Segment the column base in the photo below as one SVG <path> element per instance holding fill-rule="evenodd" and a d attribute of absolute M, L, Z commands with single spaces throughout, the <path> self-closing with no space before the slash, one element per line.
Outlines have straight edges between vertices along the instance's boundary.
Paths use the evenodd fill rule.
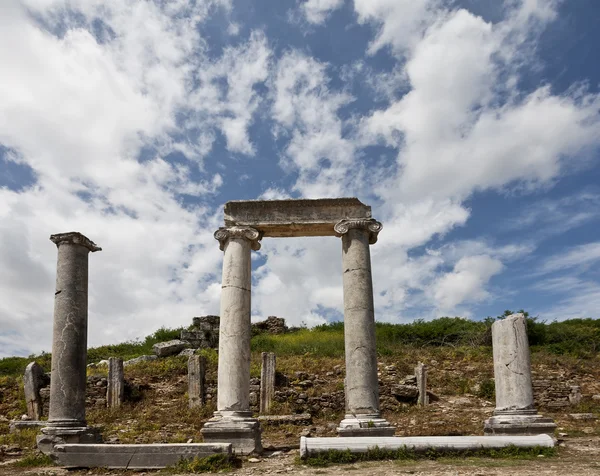
<path fill-rule="evenodd" d="M 369 414 L 359 415 L 347 414 L 340 424 L 336 431 L 340 437 L 366 437 L 370 436 L 377 437 L 389 437 L 394 436 L 396 428 L 384 419 L 378 414 L 368 415 Z"/>
<path fill-rule="evenodd" d="M 97 428 L 85 426 L 55 426 L 51 424 L 41 429 L 42 434 L 37 436 L 36 440 L 38 449 L 45 454 L 51 455 L 55 452 L 53 448 L 57 445 L 68 444 L 93 444 L 102 443 L 101 433 Z"/>
<path fill-rule="evenodd" d="M 261 433 L 262 431 L 258 420 L 252 417 L 252 412 L 215 412 L 214 417 L 205 423 L 201 431 L 205 443 L 231 443 L 233 452 L 239 455 L 247 455 L 253 453 L 262 453 Z"/>
<path fill-rule="evenodd" d="M 552 437 L 557 426 L 552 419 L 536 413 L 532 414 L 496 414 L 484 422 L 484 435 L 531 435 L 546 434 Z"/>

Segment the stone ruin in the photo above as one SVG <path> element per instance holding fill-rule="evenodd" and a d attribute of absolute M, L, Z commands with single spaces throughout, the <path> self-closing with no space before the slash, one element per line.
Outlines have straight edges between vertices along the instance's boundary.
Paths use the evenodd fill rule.
<path fill-rule="evenodd" d="M 48 421 L 37 441 L 40 449 L 68 467 L 158 468 L 174 463 L 180 458 L 235 452 L 245 454 L 262 451 L 260 421 L 254 417 L 250 407 L 251 271 L 251 251 L 260 249 L 262 238 L 270 237 L 338 236 L 341 240 L 344 306 L 345 368 L 345 417 L 338 425 L 338 433 L 343 439 L 327 438 L 301 439 L 302 453 L 340 448 L 340 442 L 357 452 L 384 443 L 393 447 L 414 447 L 411 439 L 391 438 L 396 429 L 381 416 L 380 408 L 370 250 L 382 228 L 381 223 L 371 217 L 371 208 L 354 198 L 337 199 L 256 201 L 233 201 L 225 204 L 225 225 L 214 233 L 224 254 L 219 332 L 217 411 L 201 430 L 205 443 L 176 445 L 102 445 L 99 431 L 87 426 L 85 416 L 86 380 L 88 254 L 102 249 L 77 231 L 50 236 L 58 249 L 52 352 L 52 372 Z M 517 442 L 514 436 L 553 432 L 555 424 L 538 414 L 534 407 L 528 345 L 524 317 L 516 314 L 494 323 L 492 330 L 496 392 L 496 409 L 493 417 L 485 422 L 485 437 L 448 437 L 451 441 L 428 436 L 418 444 L 431 448 L 477 448 L 482 446 L 498 448 Z M 518 443 L 525 446 L 554 445 L 550 437 L 521 437 Z M 417 370 L 416 384 L 421 388 L 426 386 L 425 368 Z M 211 326 L 211 335 L 200 338 L 211 342 L 215 334 Z M 427 403 L 426 392 L 421 392 L 420 404 Z M 275 397 L 274 392 L 269 392 L 268 400 Z"/>

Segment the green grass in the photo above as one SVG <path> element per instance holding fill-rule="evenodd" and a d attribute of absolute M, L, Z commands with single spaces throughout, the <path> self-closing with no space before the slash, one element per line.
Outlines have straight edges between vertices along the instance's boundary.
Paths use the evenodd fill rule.
<path fill-rule="evenodd" d="M 443 317 L 429 321 L 417 320 L 411 323 L 403 324 L 376 323 L 377 350 L 380 356 L 395 356 L 404 349 L 435 348 L 451 348 L 466 355 L 470 349 L 477 349 L 481 352 L 491 354 L 491 326 L 496 318 L 489 317 L 478 322 L 458 317 Z M 566 355 L 579 359 L 597 358 L 600 353 L 600 319 L 576 319 L 547 323 L 529 316 L 526 311 L 528 335 L 532 353 L 540 352 L 552 355 Z M 344 325 L 342 321 L 311 328 L 292 328 L 288 333 L 280 335 L 259 334 L 252 337 L 251 345 L 254 352 L 274 352 L 279 356 L 302 356 L 340 358 L 344 357 Z M 162 327 L 144 339 L 88 349 L 88 362 L 95 362 L 112 357 L 120 357 L 125 360 L 152 353 L 152 347 L 155 343 L 178 338 L 183 328 L 170 329 Z M 35 359 L 47 372 L 50 368 L 50 353 L 24 357 L 9 357 L 0 359 L 0 375 L 22 375 L 27 364 Z M 216 352 L 210 351 L 207 356 L 211 361 L 216 360 Z M 491 395 L 491 389 L 487 386 L 486 392 Z M 507 311 L 500 318 L 513 312 Z"/>
<path fill-rule="evenodd" d="M 33 467 L 54 466 L 54 462 L 50 456 L 37 452 L 39 453 L 30 454 L 19 460 L 12 465 L 15 467 L 26 468 Z"/>
<path fill-rule="evenodd" d="M 366 461 L 389 460 L 412 460 L 427 459 L 436 460 L 440 458 L 451 458 L 462 459 L 469 457 L 504 459 L 530 459 L 542 456 L 550 457 L 558 454 L 555 448 L 538 447 L 528 448 L 519 448 L 515 446 L 511 446 L 497 450 L 491 449 L 483 449 L 468 451 L 440 451 L 431 449 L 425 452 L 419 452 L 405 447 L 394 450 L 387 450 L 376 447 L 370 448 L 364 453 L 356 453 L 349 450 L 342 451 L 338 450 L 332 450 L 304 458 L 298 458 L 297 463 L 315 467 L 326 467 L 332 464 L 352 464 Z"/>

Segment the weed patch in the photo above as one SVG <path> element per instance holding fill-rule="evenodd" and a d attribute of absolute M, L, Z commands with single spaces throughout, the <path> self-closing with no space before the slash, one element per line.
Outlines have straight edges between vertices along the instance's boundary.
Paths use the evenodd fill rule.
<path fill-rule="evenodd" d="M 523 459 L 536 458 L 541 455 L 550 457 L 557 455 L 557 450 L 553 448 L 540 447 L 526 448 L 519 448 L 515 446 L 511 446 L 501 449 L 483 449 L 451 452 L 431 449 L 424 452 L 419 452 L 405 447 L 394 450 L 381 449 L 377 447 L 369 448 L 366 452 L 356 453 L 349 450 L 332 450 L 303 458 L 298 458 L 297 463 L 315 467 L 325 467 L 331 464 L 350 464 L 367 461 L 386 460 L 411 460 L 428 459 L 435 460 L 443 457 L 462 459 L 468 457 L 511 459 Z"/>
<path fill-rule="evenodd" d="M 14 467 L 20 467 L 24 468 L 29 467 L 33 467 L 54 466 L 54 462 L 51 457 L 42 453 L 38 452 L 33 454 L 28 455 L 14 463 L 13 464 Z"/>
<path fill-rule="evenodd" d="M 181 460 L 176 464 L 163 470 L 168 473 L 191 473 L 224 472 L 233 470 L 241 467 L 241 460 L 234 456 L 223 454 L 217 454 L 202 458 L 195 458 L 191 460 L 185 459 Z"/>

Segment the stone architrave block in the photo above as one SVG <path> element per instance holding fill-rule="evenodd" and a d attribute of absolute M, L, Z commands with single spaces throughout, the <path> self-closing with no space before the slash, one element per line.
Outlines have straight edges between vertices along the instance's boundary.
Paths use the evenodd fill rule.
<path fill-rule="evenodd" d="M 46 383 L 46 376 L 41 366 L 36 362 L 31 362 L 26 367 L 24 375 L 24 390 L 27 408 L 27 415 L 33 420 L 40 420 L 43 412 L 42 409 L 42 401 L 40 395 L 40 390 Z"/>
<path fill-rule="evenodd" d="M 177 354 L 187 347 L 189 343 L 178 339 L 162 342 L 153 345 L 153 351 L 157 357 L 165 357 Z"/>
<path fill-rule="evenodd" d="M 188 386 L 189 408 L 194 408 L 200 406 L 205 405 L 206 401 L 205 383 L 206 361 L 205 356 L 193 355 L 188 358 Z"/>
<path fill-rule="evenodd" d="M 122 358 L 110 357 L 109 360 L 107 386 L 107 407 L 112 408 L 118 407 L 123 403 L 124 397 L 124 379 L 123 360 Z"/>
<path fill-rule="evenodd" d="M 68 468 L 92 468 L 99 467 L 113 469 L 129 469 L 133 470 L 146 469 L 160 469 L 174 465 L 181 459 L 191 460 L 195 458 L 202 458 L 217 454 L 232 455 L 232 444 L 220 442 L 218 443 L 141 444 L 59 444 L 55 446 L 53 456 L 57 461 L 59 465 Z"/>
<path fill-rule="evenodd" d="M 427 387 L 427 366 L 420 362 L 415 368 L 415 374 L 417 382 L 418 393 L 418 397 L 417 404 L 420 406 L 424 406 L 428 404 Z"/>
<path fill-rule="evenodd" d="M 261 378 L 260 393 L 260 413 L 269 413 L 272 403 L 275 391 L 276 360 L 275 354 L 271 352 L 263 352 L 262 355 Z"/>
<path fill-rule="evenodd" d="M 255 228 L 265 237 L 322 236 L 335 236 L 333 226 L 341 219 L 371 219 L 371 207 L 362 203 L 356 198 L 329 198 L 327 199 L 308 199 L 240 201 L 230 201 L 225 204 L 224 213 L 225 225 L 229 227 L 234 226 L 247 226 Z"/>

